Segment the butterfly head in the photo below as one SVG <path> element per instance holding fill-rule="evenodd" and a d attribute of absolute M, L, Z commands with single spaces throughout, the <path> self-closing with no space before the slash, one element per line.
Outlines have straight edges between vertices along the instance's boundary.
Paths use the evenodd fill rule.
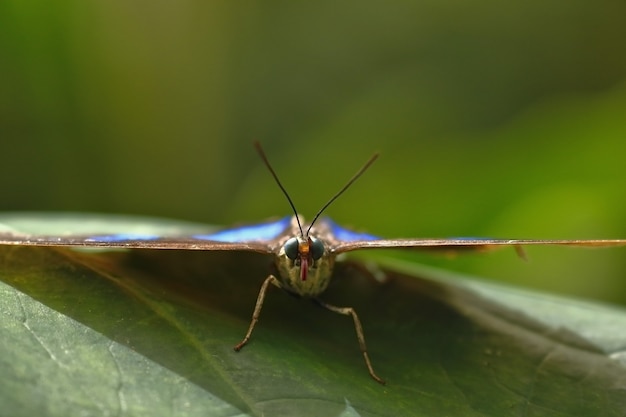
<path fill-rule="evenodd" d="M 328 250 L 322 241 L 314 236 L 313 227 L 319 217 L 329 205 L 354 183 L 377 158 L 379 154 L 374 154 L 370 159 L 317 213 L 309 225 L 305 232 L 294 204 L 272 167 L 259 143 L 255 141 L 255 146 L 259 155 L 272 175 L 288 201 L 294 214 L 295 223 L 292 227 L 293 235 L 280 248 L 276 261 L 281 281 L 287 288 L 298 295 L 309 296 L 317 296 L 327 287 L 332 271 L 335 255 Z"/>
<path fill-rule="evenodd" d="M 298 295 L 315 297 L 325 290 L 330 280 L 334 263 L 334 257 L 326 247 L 321 238 L 298 234 L 285 241 L 280 248 L 276 261 L 280 281 L 286 289 Z"/>
<path fill-rule="evenodd" d="M 320 260 L 324 254 L 325 250 L 323 242 L 317 238 L 307 237 L 291 237 L 283 246 L 285 256 L 293 262 L 295 266 L 300 268 L 300 278 L 302 281 L 306 281 L 308 274 L 309 268 L 314 268 L 316 262 Z"/>

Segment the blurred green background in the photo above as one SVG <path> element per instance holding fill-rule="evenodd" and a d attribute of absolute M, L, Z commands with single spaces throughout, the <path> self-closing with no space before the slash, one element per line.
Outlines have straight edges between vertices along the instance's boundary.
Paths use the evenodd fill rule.
<path fill-rule="evenodd" d="M 0 3 L 0 210 L 60 210 L 133 213 L 186 219 L 214 224 L 251 221 L 289 213 L 288 205 L 250 145 L 259 139 L 302 214 L 310 217 L 375 150 L 382 158 L 327 212 L 338 222 L 385 236 L 423 237 L 470 236 L 537 238 L 626 238 L 626 24 L 626 3 L 619 1 L 452 1 L 245 2 L 104 0 L 56 2 L 5 0 Z M 412 259 L 548 291 L 626 303 L 626 249 L 531 248 L 528 262 L 520 261 L 512 251 L 449 258 L 409 255 Z"/>

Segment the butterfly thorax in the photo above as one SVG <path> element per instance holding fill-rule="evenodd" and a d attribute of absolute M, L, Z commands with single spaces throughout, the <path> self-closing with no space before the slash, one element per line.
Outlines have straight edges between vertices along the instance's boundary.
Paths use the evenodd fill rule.
<path fill-rule="evenodd" d="M 314 230 L 308 235 L 302 236 L 298 226 L 292 222 L 291 233 L 280 240 L 280 245 L 275 259 L 275 263 L 278 271 L 278 278 L 284 289 L 291 292 L 304 297 L 315 297 L 322 293 L 328 286 L 333 270 L 335 256 L 331 253 L 322 236 L 315 235 Z"/>

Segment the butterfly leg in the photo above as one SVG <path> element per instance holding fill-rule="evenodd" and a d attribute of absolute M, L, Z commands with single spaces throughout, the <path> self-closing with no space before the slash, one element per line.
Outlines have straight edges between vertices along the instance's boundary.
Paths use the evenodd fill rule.
<path fill-rule="evenodd" d="M 347 316 L 352 316 L 360 348 L 370 375 L 376 381 L 384 385 L 385 381 L 378 376 L 374 371 L 368 354 L 363 331 L 361 323 L 354 309 L 350 307 L 340 307 L 329 304 L 319 299 L 315 298 L 314 301 L 319 305 L 333 312 Z"/>
<path fill-rule="evenodd" d="M 251 336 L 253 330 L 255 326 L 258 321 L 263 304 L 266 292 L 270 284 L 272 284 L 280 288 L 280 284 L 277 279 L 274 275 L 269 275 L 265 280 L 262 285 L 258 295 L 254 311 L 252 317 L 248 330 L 245 336 L 241 342 L 234 346 L 234 350 L 238 351 L 247 344 Z"/>

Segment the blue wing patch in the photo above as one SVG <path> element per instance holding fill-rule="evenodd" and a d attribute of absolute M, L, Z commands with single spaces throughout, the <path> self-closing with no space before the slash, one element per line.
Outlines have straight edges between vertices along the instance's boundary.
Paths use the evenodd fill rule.
<path fill-rule="evenodd" d="M 84 240 L 87 242 L 104 242 L 102 243 L 111 242 L 116 242 L 138 240 L 155 240 L 161 237 L 157 235 L 144 234 L 132 233 L 119 233 L 121 234 L 103 235 L 98 235 L 89 237 Z"/>
<path fill-rule="evenodd" d="M 215 233 L 210 234 L 194 235 L 193 238 L 197 239 L 233 243 L 252 241 L 262 241 L 271 240 L 277 237 L 287 229 L 291 222 L 291 215 L 279 220 L 267 223 L 243 226 L 219 231 Z"/>
<path fill-rule="evenodd" d="M 365 233 L 357 232 L 341 227 L 337 224 L 328 218 L 325 218 L 324 221 L 328 223 L 332 232 L 336 239 L 346 242 L 354 241 L 367 240 L 379 240 L 380 237 Z"/>

